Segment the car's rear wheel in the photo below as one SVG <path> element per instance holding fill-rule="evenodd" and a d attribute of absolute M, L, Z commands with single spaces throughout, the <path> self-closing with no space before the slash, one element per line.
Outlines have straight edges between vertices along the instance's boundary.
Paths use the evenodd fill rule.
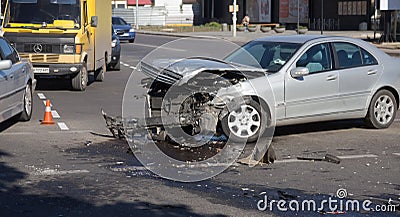
<path fill-rule="evenodd" d="M 130 39 L 129 42 L 130 43 L 134 43 L 134 39 Z"/>
<path fill-rule="evenodd" d="M 266 112 L 262 108 L 260 104 L 252 99 L 250 99 L 244 104 L 243 104 L 235 110 L 231 111 L 222 119 L 221 124 L 224 134 L 234 141 L 242 141 L 253 142 L 257 140 L 261 134 L 265 132 L 267 121 L 267 117 Z"/>
<path fill-rule="evenodd" d="M 23 99 L 23 110 L 20 115 L 19 118 L 20 121 L 28 121 L 31 119 L 32 113 L 33 104 L 32 101 L 32 88 L 30 84 L 28 83 L 25 88 Z"/>
<path fill-rule="evenodd" d="M 373 97 L 370 104 L 367 115 L 365 119 L 368 126 L 378 129 L 387 128 L 392 124 L 396 116 L 397 108 L 397 104 L 396 100 L 394 96 L 390 91 L 386 90 L 379 90 Z"/>
<path fill-rule="evenodd" d="M 88 75 L 87 68 L 86 64 L 84 64 L 81 69 L 80 72 L 73 77 L 71 82 L 72 84 L 72 89 L 75 90 L 79 91 L 83 91 L 86 89 L 88 81 Z"/>

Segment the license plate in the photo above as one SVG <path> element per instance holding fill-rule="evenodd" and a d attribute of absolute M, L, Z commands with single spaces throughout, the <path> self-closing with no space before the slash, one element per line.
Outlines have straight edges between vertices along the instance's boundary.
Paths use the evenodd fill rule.
<path fill-rule="evenodd" d="M 50 72 L 49 68 L 38 67 L 34 67 L 33 70 L 34 73 L 37 74 L 46 74 L 50 73 Z"/>
<path fill-rule="evenodd" d="M 129 36 L 129 33 L 125 33 L 121 36 Z"/>

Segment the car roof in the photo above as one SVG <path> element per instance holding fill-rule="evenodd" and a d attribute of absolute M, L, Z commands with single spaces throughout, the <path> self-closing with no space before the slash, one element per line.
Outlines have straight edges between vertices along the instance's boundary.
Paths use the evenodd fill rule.
<path fill-rule="evenodd" d="M 319 39 L 327 40 L 332 39 L 342 39 L 349 40 L 351 41 L 352 39 L 348 37 L 336 36 L 316 35 L 287 35 L 283 36 L 270 36 L 259 38 L 253 41 L 275 42 L 284 42 L 295 43 L 299 43 L 303 44 L 307 42 Z"/>

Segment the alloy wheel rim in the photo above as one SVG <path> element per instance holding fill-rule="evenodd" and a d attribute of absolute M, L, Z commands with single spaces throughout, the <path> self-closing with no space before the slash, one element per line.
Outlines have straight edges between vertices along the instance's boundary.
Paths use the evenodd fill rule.
<path fill-rule="evenodd" d="M 249 105 L 242 105 L 241 107 L 236 110 L 231 112 L 228 116 L 228 126 L 231 133 L 240 138 L 248 138 L 256 134 L 258 131 L 261 125 L 261 117 L 258 111 L 253 107 Z"/>
<path fill-rule="evenodd" d="M 28 114 L 30 114 L 32 109 L 32 94 L 30 90 L 30 86 L 28 85 L 27 84 L 25 91 L 24 104 L 25 102 L 25 112 Z"/>
<path fill-rule="evenodd" d="M 383 125 L 390 123 L 394 116 L 394 104 L 392 99 L 387 95 L 382 95 L 376 100 L 374 108 L 374 116 L 377 122 L 378 122 Z"/>

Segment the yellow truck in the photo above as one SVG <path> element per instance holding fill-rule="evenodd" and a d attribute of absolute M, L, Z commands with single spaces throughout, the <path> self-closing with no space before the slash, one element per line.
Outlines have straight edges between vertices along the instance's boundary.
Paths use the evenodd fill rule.
<path fill-rule="evenodd" d="M 44 77 L 49 78 L 66 78 L 71 80 L 72 89 L 82 91 L 86 89 L 89 80 L 88 72 L 93 72 L 96 81 L 103 81 L 107 65 L 111 60 L 111 43 L 112 39 L 111 26 L 111 4 L 109 0 L 7 0 L 2 27 L 4 37 L 10 41 L 20 54 L 20 58 L 25 58 L 30 60 L 34 68 L 35 77 L 38 78 Z"/>

